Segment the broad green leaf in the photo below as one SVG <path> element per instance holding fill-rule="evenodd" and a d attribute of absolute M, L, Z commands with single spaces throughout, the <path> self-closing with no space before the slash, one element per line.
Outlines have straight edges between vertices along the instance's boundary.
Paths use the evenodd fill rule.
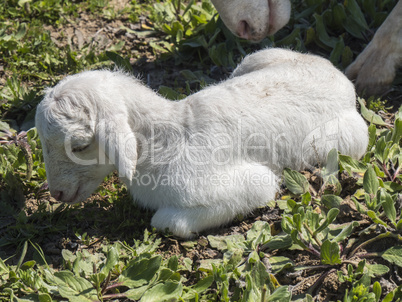
<path fill-rule="evenodd" d="M 385 161 L 384 154 L 386 152 L 387 144 L 385 138 L 385 136 L 381 136 L 383 137 L 380 137 L 376 144 L 376 149 L 375 147 L 374 153 L 375 157 L 382 163 Z"/>
<path fill-rule="evenodd" d="M 122 40 L 110 46 L 108 49 L 109 52 L 114 52 L 112 53 L 118 52 L 122 50 L 126 42 Z M 133 71 L 129 69 L 128 69 L 125 71 L 132 73 Z M 122 66 L 116 65 L 120 68 L 124 66 Z"/>
<path fill-rule="evenodd" d="M 182 299 L 186 301 L 193 299 L 196 297 L 196 294 L 200 294 L 204 292 L 206 290 L 211 287 L 214 281 L 214 279 L 213 275 L 210 275 L 206 277 L 197 282 L 194 286 L 191 287 L 189 291 L 182 296 Z"/>
<path fill-rule="evenodd" d="M 353 36 L 359 39 L 364 39 L 364 37 L 362 33 L 361 27 L 356 21 L 354 17 L 349 15 L 345 20 L 343 26 L 345 30 Z"/>
<path fill-rule="evenodd" d="M 276 274 L 280 272 L 285 269 L 291 268 L 294 264 L 293 263 L 289 258 L 282 256 L 272 256 L 270 257 L 269 258 L 269 263 L 271 264 L 273 273 Z"/>
<path fill-rule="evenodd" d="M 299 233 L 300 231 L 301 233 L 302 228 L 302 224 L 303 220 L 301 214 L 299 213 L 293 215 L 293 225 Z"/>
<path fill-rule="evenodd" d="M 83 255 L 84 251 L 85 252 L 89 253 L 83 249 L 83 252 L 77 252 L 76 255 L 77 256 L 73 263 L 72 267 L 73 271 L 76 275 L 80 275 L 83 273 L 87 275 L 90 275 L 93 271 L 93 261 L 89 258 L 91 257 L 85 257 L 88 255 Z"/>
<path fill-rule="evenodd" d="M 31 0 L 19 0 L 18 3 L 19 6 L 22 7 L 23 7 L 25 3 L 28 3 L 33 1 Z"/>
<path fill-rule="evenodd" d="M 324 184 L 324 193 L 327 194 L 333 194 L 338 195 L 342 192 L 342 188 L 341 184 L 336 176 L 332 174 L 328 176 Z"/>
<path fill-rule="evenodd" d="M 309 205 L 312 199 L 311 196 L 310 192 L 308 192 L 304 193 L 301 197 L 301 201 L 302 205 L 307 206 Z"/>
<path fill-rule="evenodd" d="M 180 93 L 173 89 L 169 87 L 161 85 L 159 88 L 158 93 L 164 97 L 170 100 L 179 100 L 185 98 L 185 95 Z"/>
<path fill-rule="evenodd" d="M 245 240 L 243 235 L 239 234 L 233 234 L 235 235 L 223 236 L 215 236 L 209 235 L 207 236 L 209 243 L 212 247 L 222 251 L 228 249 L 228 242 L 244 242 Z"/>
<path fill-rule="evenodd" d="M 72 262 L 70 263 L 74 262 L 77 257 L 77 256 L 74 255 L 70 250 L 64 249 L 63 249 L 61 253 L 63 258 L 66 262 Z"/>
<path fill-rule="evenodd" d="M 402 267 L 402 246 L 393 246 L 387 250 L 382 254 L 382 258 L 392 263 L 401 267 Z"/>
<path fill-rule="evenodd" d="M 204 260 L 200 260 L 199 263 L 198 270 L 205 272 L 210 273 L 213 271 L 213 268 L 222 264 L 222 259 L 202 259 Z"/>
<path fill-rule="evenodd" d="M 326 228 L 328 227 L 328 225 L 332 223 L 335 219 L 339 213 L 341 211 L 337 208 L 332 208 L 328 211 L 327 216 L 323 223 L 314 231 L 314 235 L 318 234 Z"/>
<path fill-rule="evenodd" d="M 335 208 L 339 208 L 343 200 L 339 196 L 328 194 L 321 196 L 321 201 L 323 204 L 323 205 L 329 209 Z"/>
<path fill-rule="evenodd" d="M 32 294 L 26 295 L 21 298 L 19 298 L 12 293 L 11 292 L 10 299 L 11 300 L 5 300 L 3 301 L 20 302 L 50 302 L 54 301 L 49 294 L 44 293 L 40 294 Z M 6 291 L 11 289 L 7 289 L 3 292 L 1 293 L 3 294 L 2 296 L 3 298 L 4 293 L 9 293 Z"/>
<path fill-rule="evenodd" d="M 337 27 L 342 28 L 345 20 L 346 18 L 345 6 L 340 3 L 336 3 L 332 9 L 333 10 L 333 14 L 334 22 Z"/>
<path fill-rule="evenodd" d="M 193 289 L 198 293 L 201 293 L 208 289 L 212 284 L 214 280 L 214 277 L 211 275 L 202 279 L 195 284 L 192 288 Z"/>
<path fill-rule="evenodd" d="M 179 282 L 175 282 L 169 281 L 163 284 L 161 283 L 156 285 L 150 289 L 145 292 L 140 301 L 143 302 L 156 302 L 171 301 L 175 301 L 181 296 L 183 289 L 183 285 Z"/>
<path fill-rule="evenodd" d="M 326 240 L 322 243 L 321 250 L 321 261 L 323 264 L 327 264 L 331 265 L 340 264 L 341 262 L 340 256 L 339 253 L 339 247 L 337 243 L 336 242 L 332 242 L 328 240 Z"/>
<path fill-rule="evenodd" d="M 399 109 L 397 113 L 395 113 L 395 119 L 397 119 L 402 120 L 402 106 L 400 107 L 399 108 Z"/>
<path fill-rule="evenodd" d="M 71 271 L 67 271 L 54 272 L 55 281 L 58 287 L 60 295 L 65 298 L 67 298 L 71 301 L 76 302 L 89 302 L 98 299 L 97 292 L 91 283 L 87 280 L 79 276 L 74 275 Z"/>
<path fill-rule="evenodd" d="M 290 291 L 289 290 L 288 286 L 280 286 L 272 293 L 267 297 L 265 301 L 268 302 L 290 302 L 292 297 L 292 295 Z"/>
<path fill-rule="evenodd" d="M 400 231 L 402 230 L 402 218 L 397 222 L 396 227 L 396 228 L 399 232 Z"/>
<path fill-rule="evenodd" d="M 264 286 L 265 285 L 270 283 L 270 276 L 266 268 L 262 262 L 261 261 L 257 261 L 254 265 L 251 271 L 251 275 L 253 283 L 253 285 L 258 289 L 256 290 L 261 290 Z"/>
<path fill-rule="evenodd" d="M 333 148 L 334 149 L 331 149 L 327 156 L 327 159 L 325 167 L 323 170 L 323 177 L 325 178 L 330 176 L 331 175 L 338 173 L 339 169 L 339 160 L 338 153 L 337 149 Z"/>
<path fill-rule="evenodd" d="M 258 301 L 261 300 L 261 289 L 254 285 L 254 283 L 252 277 L 250 273 L 245 274 L 246 287 L 244 291 L 243 289 L 243 297 L 242 302 L 254 301 Z M 228 301 L 230 301 L 227 292 L 227 288 L 225 288 L 225 295 L 224 293 L 225 298 L 221 300 Z"/>
<path fill-rule="evenodd" d="M 129 289 L 128 291 L 124 292 L 125 297 L 128 299 L 138 301 L 136 300 L 140 300 L 140 299 L 145 292 L 149 287 L 149 285 L 145 285 L 134 289 Z"/>
<path fill-rule="evenodd" d="M 361 113 L 364 118 L 369 122 L 374 124 L 382 126 L 386 126 L 387 125 L 380 116 L 376 114 L 371 110 L 367 109 L 365 105 L 364 100 L 360 98 L 358 98 L 358 101 L 361 107 Z"/>
<path fill-rule="evenodd" d="M 388 181 L 383 183 L 384 185 L 384 187 L 388 192 L 393 193 L 401 192 L 402 190 L 402 185 L 399 184 L 395 182 Z"/>
<path fill-rule="evenodd" d="M 95 273 L 89 276 L 89 280 L 91 281 L 95 288 L 100 288 L 101 284 L 106 278 L 108 276 L 103 273 Z"/>
<path fill-rule="evenodd" d="M 351 64 L 353 60 L 353 53 L 350 47 L 349 46 L 345 46 L 345 47 L 342 54 L 342 59 L 341 64 L 342 62 L 342 67 L 345 68 Z"/>
<path fill-rule="evenodd" d="M 35 266 L 36 262 L 37 261 L 31 260 L 29 261 L 28 261 L 22 264 L 20 268 L 22 270 L 27 270 Z"/>
<path fill-rule="evenodd" d="M 261 250 L 271 250 L 282 249 L 290 247 L 292 245 L 292 241 L 291 236 L 287 235 L 277 235 L 272 237 L 270 237 L 272 238 L 261 247 Z"/>
<path fill-rule="evenodd" d="M 382 301 L 383 302 L 392 302 L 394 298 L 394 294 L 395 293 L 391 292 L 387 294 Z"/>
<path fill-rule="evenodd" d="M 390 269 L 386 266 L 381 264 L 366 264 L 365 267 L 367 268 L 367 272 L 369 275 L 369 276 L 373 278 L 384 275 L 384 274 L 388 273 Z"/>
<path fill-rule="evenodd" d="M 271 231 L 270 226 L 267 222 L 263 221 L 256 221 L 253 225 L 251 229 L 247 232 L 247 241 L 253 242 L 253 244 L 255 247 L 259 244 L 262 244 L 268 241 L 271 237 Z"/>
<path fill-rule="evenodd" d="M 394 201 L 391 195 L 388 193 L 383 189 L 381 189 L 381 196 L 384 201 L 382 204 L 382 206 L 387 217 L 396 225 L 396 210 Z"/>
<path fill-rule="evenodd" d="M 378 302 L 381 296 L 382 291 L 380 283 L 377 280 L 373 285 L 373 292 L 375 295 L 375 300 Z"/>
<path fill-rule="evenodd" d="M 392 140 L 394 143 L 399 145 L 399 142 L 402 136 L 402 120 L 400 119 L 396 119 L 394 124 L 394 128 L 392 132 L 391 142 Z"/>
<path fill-rule="evenodd" d="M 395 289 L 393 290 L 395 291 L 393 291 L 395 299 L 397 299 L 397 302 L 399 299 L 399 302 L 402 300 L 402 285 L 400 285 Z"/>
<path fill-rule="evenodd" d="M 177 255 L 173 255 L 175 256 L 170 257 L 168 261 L 168 268 L 175 272 L 176 270 L 177 272 L 178 266 L 178 259 Z"/>
<path fill-rule="evenodd" d="M 129 73 L 129 74 L 133 74 L 133 69 L 130 63 L 129 59 L 122 58 L 121 56 L 114 52 L 110 51 L 106 51 L 106 55 L 110 60 L 114 62 L 117 67 L 122 70 Z"/>
<path fill-rule="evenodd" d="M 27 252 L 28 245 L 28 241 L 25 241 L 23 246 L 22 251 L 17 264 L 16 271 L 16 272 L 20 269 Z"/>
<path fill-rule="evenodd" d="M 191 272 L 192 270 L 193 264 L 193 260 L 187 257 L 186 257 L 181 261 L 183 262 L 183 266 L 184 266 L 186 270 Z"/>
<path fill-rule="evenodd" d="M 368 128 L 369 137 L 369 141 L 368 145 L 367 150 L 371 150 L 374 145 L 375 145 L 377 137 L 376 132 L 376 127 L 372 122 Z"/>
<path fill-rule="evenodd" d="M 118 264 L 119 260 L 119 254 L 116 248 L 116 247 L 113 246 L 108 250 L 107 255 L 107 259 L 105 265 L 102 269 L 102 272 L 106 275 L 108 275 L 109 272 L 113 270 L 116 265 Z"/>
<path fill-rule="evenodd" d="M 0 258 L 0 275 L 3 274 L 5 274 L 9 272 L 9 270 L 7 266 L 4 261 Z"/>
<path fill-rule="evenodd" d="M 351 174 L 354 172 L 360 173 L 365 172 L 367 168 L 366 165 L 362 164 L 362 163 L 354 159 L 349 156 L 339 154 L 339 158 L 341 166 Z"/>
<path fill-rule="evenodd" d="M 367 215 L 371 218 L 374 223 L 384 225 L 382 226 L 388 227 L 388 225 L 382 220 L 378 217 L 374 211 L 370 210 L 368 210 L 367 213 Z"/>
<path fill-rule="evenodd" d="M 175 272 L 169 268 L 164 267 L 159 270 L 158 275 L 157 282 L 165 281 L 173 277 L 173 276 Z"/>
<path fill-rule="evenodd" d="M 278 41 L 275 41 L 276 48 L 277 47 L 285 45 L 294 44 L 295 40 L 300 36 L 300 28 L 295 28 L 289 35 Z"/>
<path fill-rule="evenodd" d="M 287 202 L 287 206 L 292 213 L 296 213 L 298 208 L 301 205 L 298 205 L 296 201 L 292 199 L 287 199 L 286 204 Z"/>
<path fill-rule="evenodd" d="M 18 28 L 18 32 L 17 33 L 14 37 L 16 40 L 20 40 L 21 39 L 26 35 L 27 31 L 27 27 L 26 23 L 21 23 Z"/>
<path fill-rule="evenodd" d="M 161 265 L 162 257 L 160 256 L 154 256 L 156 257 L 142 259 L 138 261 L 134 260 L 130 263 L 128 267 L 123 271 L 118 280 L 125 286 L 132 288 L 139 287 L 148 283 L 155 275 L 159 269 Z"/>
<path fill-rule="evenodd" d="M 316 30 L 319 42 L 332 49 L 335 48 L 336 45 L 338 41 L 338 39 L 333 37 L 330 37 L 327 32 L 325 26 L 323 19 L 323 16 L 320 15 L 315 13 L 314 17 L 316 21 Z"/>
<path fill-rule="evenodd" d="M 342 37 L 341 36 L 335 45 L 335 46 L 331 52 L 329 60 L 335 65 L 337 65 L 340 60 L 342 56 L 345 45 Z"/>
<path fill-rule="evenodd" d="M 298 238 L 298 231 L 294 229 L 293 229 L 290 234 L 292 239 L 295 244 L 299 245 L 302 249 L 307 250 L 309 250 L 307 246 Z"/>
<path fill-rule="evenodd" d="M 346 2 L 345 0 L 345 5 L 346 11 L 348 11 L 359 26 L 361 29 L 362 30 L 368 30 L 369 28 L 366 22 L 364 15 L 361 10 L 359 5 L 356 0 L 347 0 Z"/>
<path fill-rule="evenodd" d="M 39 302 L 51 302 L 53 301 L 50 295 L 46 293 L 42 293 L 38 294 L 38 296 Z"/>
<path fill-rule="evenodd" d="M 303 194 L 307 192 L 309 188 L 309 184 L 305 176 L 300 173 L 296 171 L 291 170 L 285 167 L 284 172 L 285 183 L 287 187 L 294 195 Z"/>
<path fill-rule="evenodd" d="M 360 224 L 356 221 L 351 222 L 353 223 L 348 224 L 348 226 L 342 229 L 342 231 L 336 236 L 331 240 L 334 242 L 340 242 L 344 240 L 352 233 L 353 229 L 354 228 L 358 226 Z"/>
<path fill-rule="evenodd" d="M 369 166 L 369 167 L 365 173 L 363 179 L 363 187 L 366 192 L 373 195 L 376 195 L 379 187 L 379 182 L 375 171 L 373 167 L 374 166 Z"/>

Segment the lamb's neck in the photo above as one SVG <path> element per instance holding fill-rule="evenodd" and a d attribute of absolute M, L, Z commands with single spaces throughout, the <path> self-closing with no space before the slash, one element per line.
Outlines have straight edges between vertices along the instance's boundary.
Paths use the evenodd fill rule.
<path fill-rule="evenodd" d="M 128 109 L 132 128 L 137 132 L 141 132 L 145 135 L 148 135 L 153 128 L 163 126 L 165 124 L 174 124 L 181 123 L 182 109 L 182 102 L 177 102 L 168 100 L 157 94 L 157 93 L 146 87 L 141 87 L 140 89 L 136 89 L 134 95 L 135 101 L 129 103 Z M 133 93 L 130 98 L 133 99 Z"/>

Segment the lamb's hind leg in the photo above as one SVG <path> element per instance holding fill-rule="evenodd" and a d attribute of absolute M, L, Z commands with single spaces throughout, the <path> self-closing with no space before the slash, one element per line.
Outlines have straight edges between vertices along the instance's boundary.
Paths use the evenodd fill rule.
<path fill-rule="evenodd" d="M 278 179 L 273 172 L 266 167 L 261 165 L 256 165 L 246 164 L 239 167 L 233 168 L 232 173 L 223 175 L 231 175 L 230 183 L 213 185 L 208 185 L 200 186 L 199 201 L 196 206 L 190 207 L 169 206 L 158 209 L 153 218 L 151 224 L 159 230 L 169 229 L 174 235 L 185 238 L 195 237 L 197 233 L 207 229 L 220 226 L 229 222 L 239 214 L 246 214 L 260 206 L 264 206 L 269 200 L 274 198 L 277 188 Z"/>

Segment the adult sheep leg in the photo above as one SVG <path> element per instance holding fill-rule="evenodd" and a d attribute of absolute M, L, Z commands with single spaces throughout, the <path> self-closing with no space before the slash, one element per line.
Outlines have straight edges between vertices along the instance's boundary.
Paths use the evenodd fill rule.
<path fill-rule="evenodd" d="M 195 236 L 200 232 L 207 229 L 223 225 L 231 221 L 239 214 L 246 214 L 261 206 L 265 206 L 269 200 L 274 199 L 276 193 L 278 189 L 278 177 L 266 166 L 250 164 L 245 164 L 230 171 L 222 171 L 217 177 L 216 184 L 208 183 L 207 176 L 202 180 L 205 186 L 200 186 L 198 190 L 203 190 L 198 194 L 204 198 L 209 198 L 210 200 L 193 207 L 177 207 L 170 205 L 158 209 L 152 219 L 151 225 L 160 230 L 169 229 L 174 235 L 184 238 L 190 238 Z"/>
<path fill-rule="evenodd" d="M 396 70 L 402 63 L 402 0 L 400 0 L 396 5 L 388 17 L 377 31 L 372 40 L 364 50 L 346 70 L 345 72 L 348 78 L 355 81 L 355 85 L 358 92 L 364 93 L 367 95 L 378 95 L 384 92 L 392 82 L 395 76 Z"/>

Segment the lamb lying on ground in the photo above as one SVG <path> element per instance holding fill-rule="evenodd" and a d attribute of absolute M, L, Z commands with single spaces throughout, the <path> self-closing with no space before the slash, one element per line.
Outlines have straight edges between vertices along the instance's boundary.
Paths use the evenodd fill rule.
<path fill-rule="evenodd" d="M 50 193 L 58 200 L 68 203 L 83 201 L 98 187 L 106 175 L 117 169 L 129 188 L 134 199 L 142 206 L 156 211 L 151 223 L 160 230 L 167 228 L 177 236 L 188 238 L 201 231 L 227 223 L 238 214 L 244 214 L 264 205 L 275 196 L 283 168 L 302 169 L 318 163 L 324 164 L 329 150 L 335 147 L 342 153 L 357 158 L 362 157 L 368 143 L 367 126 L 355 109 L 355 92 L 352 83 L 326 59 L 281 49 L 267 49 L 246 57 L 228 80 L 208 87 L 180 101 L 168 101 L 145 86 L 138 80 L 121 72 L 101 71 L 89 71 L 67 77 L 53 88 L 48 90 L 36 113 L 36 124 L 42 143 Z"/>

